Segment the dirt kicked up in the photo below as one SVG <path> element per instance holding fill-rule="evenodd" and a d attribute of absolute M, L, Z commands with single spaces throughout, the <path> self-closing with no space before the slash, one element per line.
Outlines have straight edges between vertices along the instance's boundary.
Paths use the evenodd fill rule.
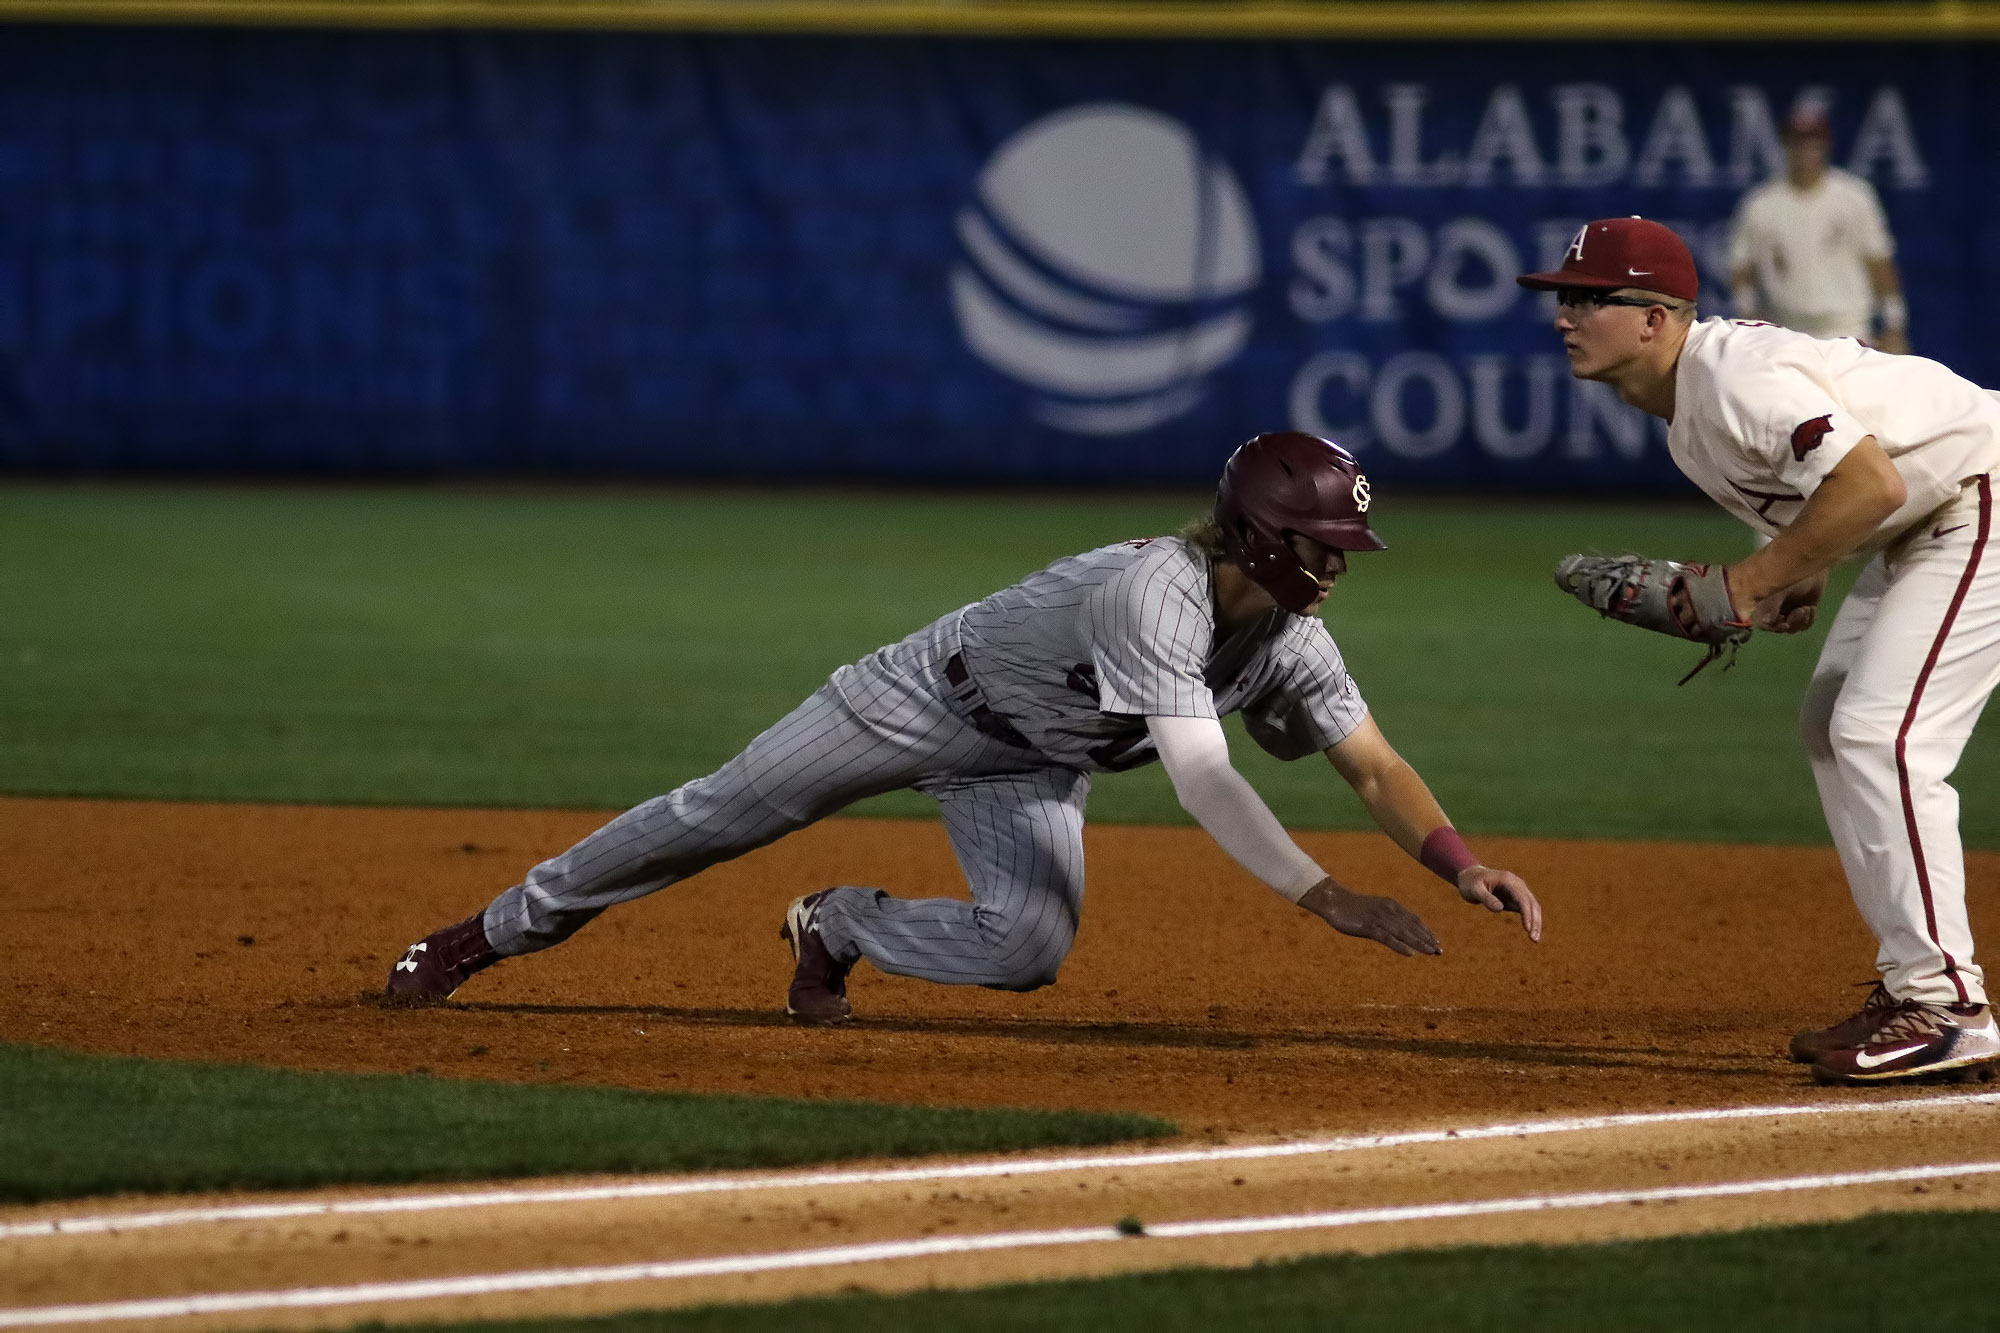
<path fill-rule="evenodd" d="M 1427 918 L 1446 946 L 1442 958 L 1406 958 L 1335 933 L 1259 888 L 1196 829 L 1094 827 L 1085 833 L 1090 877 L 1079 941 L 1056 985 L 1027 995 L 949 988 L 857 970 L 850 986 L 858 1021 L 840 1030 L 799 1030 L 782 1016 L 790 959 L 776 932 L 791 896 L 833 883 L 874 885 L 900 895 L 961 894 L 963 885 L 940 827 L 917 821 L 835 820 L 605 916 L 560 948 L 494 967 L 439 1011 L 385 1011 L 372 1001 L 406 944 L 482 905 L 530 866 L 603 822 L 604 813 L 326 808 L 0 799 L 7 967 L 0 975 L 0 1038 L 86 1050 L 324 1069 L 912 1102 L 1139 1110 L 1178 1120 L 1192 1145 L 1484 1124 L 1542 1117 L 1755 1105 L 1840 1105 L 1931 1093 L 1821 1090 L 1783 1056 L 1786 1037 L 1851 1011 L 1874 955 L 1829 849 L 1566 842 L 1473 837 L 1474 851 L 1523 873 L 1547 907 L 1544 943 L 1531 945 L 1516 921 L 1470 907 L 1377 835 L 1303 834 L 1305 847 L 1351 886 L 1396 895 Z M 1908 1167 L 1928 1144 L 1961 1161 L 2000 1113 L 1985 1103 L 1943 1138 L 1902 1134 L 1889 1162 L 1876 1135 L 1845 1129 L 1778 1146 L 1776 1132 L 1725 1152 L 1743 1170 Z M 1562 1176 L 1555 1160 L 1499 1162 L 1506 1189 L 1681 1180 L 1697 1157 L 1677 1129 Z M 978 1281 L 1083 1268 L 1010 1255 L 958 1273 L 923 1267 L 877 1285 Z M 1453 1166 L 1411 1158 L 1377 1191 L 1344 1174 L 1338 1197 L 1355 1206 L 1404 1199 Z M 2000 855 L 1969 858 L 1973 928 L 1986 941 L 2000 940 Z M 903 1189 L 908 1233 L 995 1224 L 997 1215 L 955 1191 L 948 1224 L 920 1208 L 934 1191 Z M 817 1288 L 797 1274 L 761 1285 L 742 1278 L 702 1299 L 752 1299 Z M 825 1237 L 798 1218 L 731 1241 L 755 1249 Z M 1735 1201 L 1712 1226 L 1797 1217 L 1797 1205 Z M 1382 1247 L 1382 1238 L 1295 1234 L 1284 1250 Z M 1062 1208 L 1035 1203 L 1038 1224 L 1076 1220 Z M 1281 1195 L 1308 1177 L 1297 1168 L 1272 1179 Z M 1116 1204 L 1083 1189 L 1097 1223 Z M 1172 1194 L 1150 1198 L 1154 1216 L 1175 1214 Z M 1224 1207 L 1210 1180 L 1198 1216 Z M 609 1308 L 572 1294 L 554 1308 Z M 1992 1204 L 1990 1183 L 1956 1196 Z M 447 1317 L 436 1303 L 395 1317 Z M 529 1240 L 519 1263 L 550 1260 Z M 81 1296 L 46 1287 L 34 1302 Z"/>

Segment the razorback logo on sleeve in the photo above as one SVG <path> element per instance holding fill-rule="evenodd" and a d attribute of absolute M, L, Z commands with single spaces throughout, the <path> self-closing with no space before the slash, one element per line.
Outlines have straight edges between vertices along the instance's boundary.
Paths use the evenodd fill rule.
<path fill-rule="evenodd" d="M 1796 461 L 1803 462 L 1807 454 L 1819 447 L 1826 435 L 1832 431 L 1831 415 L 1827 414 L 1802 423 L 1795 428 L 1791 437 L 1791 449 Z"/>

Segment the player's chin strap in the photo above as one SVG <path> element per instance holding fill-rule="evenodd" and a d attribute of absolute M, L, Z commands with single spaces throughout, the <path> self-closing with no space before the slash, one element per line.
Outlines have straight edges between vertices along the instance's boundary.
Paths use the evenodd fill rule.
<path fill-rule="evenodd" d="M 1726 654 L 1728 659 L 1721 670 L 1726 671 L 1734 667 L 1740 640 L 1730 640 L 1709 645 L 1705 654 L 1676 684 L 1683 686 L 1712 663 Z"/>

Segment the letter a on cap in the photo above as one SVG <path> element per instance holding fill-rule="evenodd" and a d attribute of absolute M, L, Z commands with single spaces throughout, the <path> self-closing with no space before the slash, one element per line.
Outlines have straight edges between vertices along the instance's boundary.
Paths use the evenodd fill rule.
<path fill-rule="evenodd" d="M 1558 270 L 1522 275 L 1515 280 L 1524 287 L 1543 290 L 1576 287 L 1611 289 L 1632 285 L 1634 278 L 1646 279 L 1645 288 L 1679 300 L 1695 301 L 1699 292 L 1699 279 L 1691 252 L 1671 229 L 1660 223 L 1634 217 L 1600 219 L 1587 224 L 1574 235 Z"/>

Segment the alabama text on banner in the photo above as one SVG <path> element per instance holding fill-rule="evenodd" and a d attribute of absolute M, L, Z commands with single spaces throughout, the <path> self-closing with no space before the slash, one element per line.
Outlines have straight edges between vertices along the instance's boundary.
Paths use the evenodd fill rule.
<path fill-rule="evenodd" d="M 1835 162 L 1876 185 L 1897 239 L 1917 350 L 2000 386 L 2000 46 L 1981 44 L 1151 42 L 519 32 L 337 32 L 24 26 L 0 42 L 0 462 L 13 468 L 416 472 L 510 470 L 709 476 L 1206 482 L 1232 443 L 1257 430 L 1297 426 L 1341 438 L 1383 480 L 1477 488 L 1680 488 L 1655 425 L 1567 372 L 1546 297 L 1519 290 L 1514 274 L 1555 261 L 1583 219 L 1638 212 L 1677 227 L 1701 260 L 1707 313 L 1728 314 L 1723 246 L 1733 205 L 1782 163 L 1778 127 L 1801 97 L 1831 107 Z"/>

